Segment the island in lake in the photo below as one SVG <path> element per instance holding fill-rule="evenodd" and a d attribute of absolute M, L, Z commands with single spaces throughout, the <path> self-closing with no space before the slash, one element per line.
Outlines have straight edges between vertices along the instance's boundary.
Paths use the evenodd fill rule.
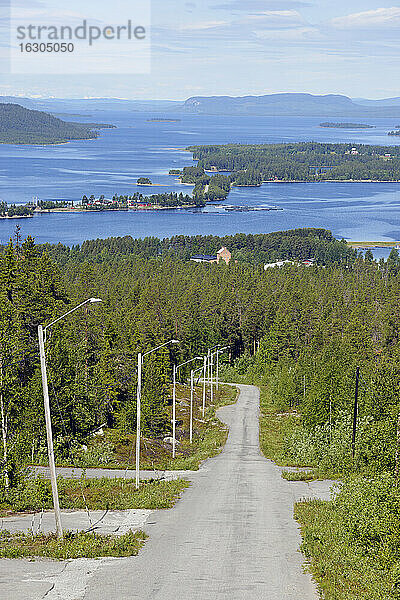
<path fill-rule="evenodd" d="M 349 129 L 368 129 L 375 128 L 375 126 L 370 125 L 366 124 L 352 123 L 345 123 L 327 122 L 323 122 L 325 123 L 320 123 L 320 127 L 327 128 Z"/>
<path fill-rule="evenodd" d="M 0 104 L 0 143 L 7 144 L 56 144 L 69 142 L 75 140 L 96 139 L 99 134 L 99 129 L 108 128 L 115 128 L 115 126 L 107 124 L 66 122 L 45 112 L 27 109 L 17 104 L 8 103 L 6 104 Z"/>
<path fill-rule="evenodd" d="M 186 149 L 193 153 L 193 158 L 198 161 L 197 166 L 183 169 L 182 182 L 193 183 L 207 191 L 207 171 L 219 173 L 218 187 L 228 188 L 228 183 L 233 186 L 259 186 L 268 182 L 318 182 L 322 181 L 377 182 L 400 182 L 400 146 L 380 146 L 360 144 L 300 142 L 285 144 L 239 144 L 191 146 Z M 221 172 L 228 172 L 230 176 L 224 176 Z"/>
<path fill-rule="evenodd" d="M 167 123 L 171 123 L 180 122 L 181 120 L 182 119 L 177 119 L 159 118 L 152 118 L 150 119 L 146 119 L 147 122 L 156 123 L 163 123 L 163 122 Z"/>
<path fill-rule="evenodd" d="M 15 218 L 32 217 L 34 212 L 34 206 L 29 204 L 23 206 L 12 204 L 14 205 L 8 205 L 7 202 L 1 201 L 0 204 L 0 219 L 9 218 Z"/>

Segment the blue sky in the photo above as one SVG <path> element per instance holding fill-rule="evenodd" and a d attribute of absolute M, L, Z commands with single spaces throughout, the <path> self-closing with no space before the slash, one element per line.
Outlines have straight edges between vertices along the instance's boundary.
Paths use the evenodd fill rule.
<path fill-rule="evenodd" d="M 195 95 L 232 95 L 263 94 L 282 92 L 340 93 L 355 97 L 381 98 L 399 96 L 400 20 L 400 2 L 392 0 L 214 0 L 152 0 L 152 67 L 150 75 L 50 75 L 20 76 L 1 75 L 0 93 L 11 95 L 75 97 L 116 97 L 138 99 L 183 99 Z M 54 10 L 54 3 L 47 0 L 15 0 L 15 4 L 29 11 L 33 5 Z M 84 3 L 70 0 L 67 10 L 82 14 Z M 103 0 L 96 0 L 99 10 L 111 4 Z M 117 18 L 119 0 L 112 3 Z M 8 1 L 0 0 L 0 8 Z"/>

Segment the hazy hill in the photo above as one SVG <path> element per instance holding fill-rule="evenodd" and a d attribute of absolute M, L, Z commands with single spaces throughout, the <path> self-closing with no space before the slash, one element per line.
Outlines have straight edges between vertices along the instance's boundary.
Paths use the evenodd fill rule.
<path fill-rule="evenodd" d="M 346 96 L 338 95 L 315 96 L 310 94 L 292 94 L 277 94 L 261 96 L 229 97 L 230 96 L 195 97 L 189 98 L 184 104 L 184 111 L 192 113 L 213 114 L 247 115 L 282 116 L 314 116 L 337 117 L 383 117 L 400 118 L 400 106 L 375 105 L 371 106 L 361 106 Z"/>
<path fill-rule="evenodd" d="M 65 142 L 72 140 L 87 139 L 93 139 L 97 137 L 98 133 L 97 129 L 104 127 L 112 127 L 106 125 L 71 123 L 62 120 L 44 112 L 28 109 L 17 104 L 8 103 L 6 104 L 0 104 L 0 143 L 21 144 L 49 144 Z"/>
<path fill-rule="evenodd" d="M 135 100 L 112 98 L 93 98 L 73 99 L 51 98 L 35 98 L 33 99 L 24 97 L 0 96 L 0 102 L 5 103 L 12 103 L 20 105 L 26 108 L 44 111 L 52 113 L 70 112 L 75 113 L 82 111 L 88 111 L 92 112 L 99 111 L 122 111 L 126 112 L 135 111 L 162 111 L 182 108 L 183 102 L 169 101 Z"/>
<path fill-rule="evenodd" d="M 67 113 L 78 114 L 82 112 L 110 111 L 127 112 L 151 112 L 165 114 L 169 112 L 195 114 L 259 115 L 263 116 L 298 116 L 321 117 L 331 120 L 355 120 L 382 117 L 400 119 L 400 98 L 391 98 L 379 100 L 353 99 L 343 95 L 318 95 L 294 93 L 285 93 L 271 95 L 238 97 L 222 96 L 196 96 L 184 101 L 135 100 L 114 98 L 65 99 L 57 98 L 42 98 L 0 97 L 0 102 L 17 104 L 29 109 L 49 112 L 53 114 Z"/>
<path fill-rule="evenodd" d="M 381 99 L 377 100 L 361 99 L 353 99 L 354 102 L 361 105 L 369 107 L 382 107 L 387 106 L 392 107 L 397 106 L 395 107 L 400 107 L 400 97 L 395 97 L 393 98 Z"/>

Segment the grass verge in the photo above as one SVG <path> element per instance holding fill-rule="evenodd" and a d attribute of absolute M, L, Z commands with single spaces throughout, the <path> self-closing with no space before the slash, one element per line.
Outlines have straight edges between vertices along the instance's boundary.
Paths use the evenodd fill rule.
<path fill-rule="evenodd" d="M 99 479 L 88 479 L 84 477 L 77 479 L 66 479 L 59 477 L 58 482 L 60 505 L 62 509 L 79 509 L 100 510 L 106 509 L 113 510 L 140 509 L 167 509 L 172 507 L 180 496 L 183 490 L 189 486 L 189 482 L 183 480 L 165 481 L 144 481 L 137 490 L 133 480 L 103 478 Z M 47 510 L 52 508 L 53 504 L 50 481 L 40 476 L 34 479 L 29 479 L 18 487 L 11 490 L 7 495 L 0 499 L 0 516 L 6 516 L 12 513 Z"/>
<path fill-rule="evenodd" d="M 227 427 L 219 421 L 215 414 L 217 409 L 235 402 L 238 394 L 237 388 L 225 385 L 220 385 L 219 390 L 215 390 L 212 405 L 208 394 L 206 406 L 206 413 L 204 419 L 202 413 L 202 387 L 197 387 L 195 391 L 194 402 L 193 442 L 191 445 L 189 438 L 190 390 L 187 386 L 177 385 L 177 432 L 176 459 L 172 460 L 172 445 L 160 439 L 141 437 L 141 469 L 156 470 L 197 470 L 202 461 L 219 453 L 226 442 L 228 431 Z M 86 453 L 82 453 L 74 459 L 74 464 L 58 463 L 58 466 L 71 466 L 85 468 L 131 469 L 135 467 L 135 435 L 116 430 L 106 430 L 104 436 L 90 439 L 87 443 L 88 449 Z"/>
<path fill-rule="evenodd" d="M 313 469 L 308 471 L 283 471 L 281 475 L 284 480 L 291 481 L 311 481 L 316 479 L 317 475 Z"/>
<path fill-rule="evenodd" d="M 7 531 L 1 531 L 0 536 L 0 558 L 6 558 L 10 559 L 23 558 L 43 557 L 55 559 L 96 558 L 109 556 L 118 557 L 124 557 L 137 555 L 148 536 L 142 531 L 135 532 L 131 531 L 119 537 L 114 537 L 110 535 L 102 536 L 92 533 L 66 533 L 63 540 L 58 540 L 55 534 L 46 534 L 34 535 L 21 533 L 11 534 Z"/>
<path fill-rule="evenodd" d="M 300 416 L 297 412 L 293 411 L 283 413 L 278 411 L 271 399 L 267 386 L 260 386 L 260 444 L 261 450 L 265 457 L 274 461 L 277 465 L 283 466 L 305 467 L 309 465 L 286 460 L 284 453 L 285 438 L 296 429 L 301 427 L 300 420 Z"/>
<path fill-rule="evenodd" d="M 330 501 L 313 500 L 297 503 L 295 507 L 295 518 L 300 522 L 303 539 L 302 550 L 308 560 L 309 568 L 317 583 L 322 597 L 327 600 L 398 600 L 400 596 L 400 492 L 391 475 L 385 474 L 374 479 L 360 476 L 347 479 L 336 497 Z"/>

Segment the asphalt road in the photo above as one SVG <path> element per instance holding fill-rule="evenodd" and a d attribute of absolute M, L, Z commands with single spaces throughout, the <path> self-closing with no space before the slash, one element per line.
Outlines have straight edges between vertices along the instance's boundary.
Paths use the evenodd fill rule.
<path fill-rule="evenodd" d="M 298 550 L 301 541 L 297 525 L 293 519 L 294 488 L 280 477 L 280 470 L 260 455 L 258 438 L 259 392 L 256 387 L 242 385 L 238 402 L 235 406 L 222 408 L 217 416 L 230 426 L 229 438 L 223 452 L 215 458 L 209 460 L 192 479 L 193 484 L 173 510 L 153 513 L 144 528 L 151 537 L 137 558 L 104 564 L 89 581 L 84 596 L 84 600 L 201 600 L 262 600 L 313 600 L 318 597 L 310 577 L 302 571 L 303 558 Z"/>
<path fill-rule="evenodd" d="M 309 575 L 303 572 L 303 558 L 298 550 L 301 540 L 298 527 L 293 518 L 293 503 L 301 497 L 329 497 L 330 482 L 288 482 L 281 478 L 281 469 L 260 455 L 258 439 L 259 394 L 256 387 L 241 385 L 237 405 L 221 408 L 217 416 L 230 426 L 228 441 L 221 454 L 205 462 L 199 471 L 184 474 L 193 483 L 173 509 L 164 511 L 155 511 L 143 516 L 141 527 L 151 536 L 137 557 L 127 558 L 82 559 L 67 561 L 0 560 L 0 598 L 6 600 L 209 600 L 314 600 L 319 598 Z M 127 515 L 121 513 L 121 524 L 115 514 L 107 527 L 125 527 Z"/>

